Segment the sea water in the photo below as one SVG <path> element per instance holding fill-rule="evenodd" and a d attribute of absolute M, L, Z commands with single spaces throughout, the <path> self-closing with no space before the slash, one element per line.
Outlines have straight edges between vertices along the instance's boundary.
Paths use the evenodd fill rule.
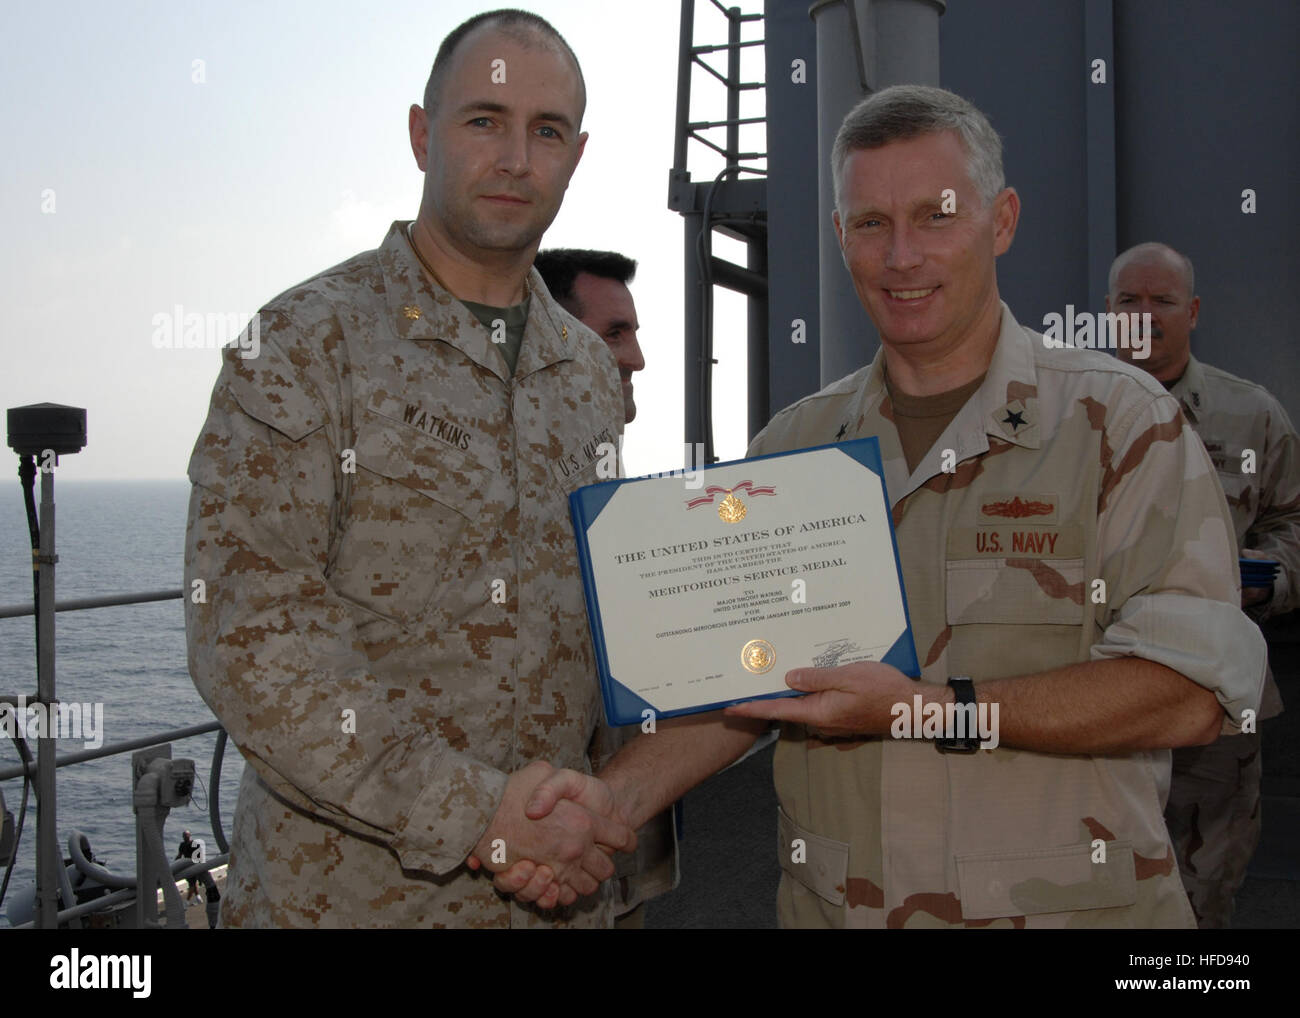
<path fill-rule="evenodd" d="M 182 601 L 169 601 L 59 613 L 56 617 L 56 687 L 59 700 L 103 705 L 102 737 L 104 745 L 214 720 L 188 677 Z M 57 555 L 56 600 L 181 588 L 186 515 L 190 486 L 185 479 L 162 481 L 62 481 L 56 472 L 55 489 Z M 58 769 L 57 810 L 60 853 L 66 857 L 69 832 L 79 830 L 89 838 L 94 855 L 115 873 L 135 874 L 135 828 L 131 802 L 130 753 Z M 30 541 L 15 458 L 9 481 L 0 485 L 0 605 L 32 602 Z M 215 732 L 172 743 L 172 757 L 194 759 L 198 779 L 191 805 L 171 810 L 164 832 L 169 855 L 174 855 L 184 829 L 205 841 L 209 855 L 217 852 L 206 805 Z M 33 697 L 36 691 L 35 625 L 31 617 L 0 619 L 0 693 Z M 6 927 L 9 898 L 35 881 L 36 799 L 34 786 L 29 792 L 27 815 L 0 921 Z M 220 788 L 222 824 L 229 837 L 243 760 L 228 743 Z M 23 779 L 0 782 L 7 808 L 19 818 Z M 18 752 L 10 739 L 0 736 L 0 766 L 19 763 Z M 58 740 L 58 755 L 81 751 L 82 742 Z M 39 511 L 40 480 L 35 493 Z"/>

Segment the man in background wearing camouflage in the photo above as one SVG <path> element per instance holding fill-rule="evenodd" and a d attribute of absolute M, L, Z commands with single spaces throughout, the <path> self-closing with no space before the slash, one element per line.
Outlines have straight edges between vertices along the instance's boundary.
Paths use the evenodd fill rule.
<path fill-rule="evenodd" d="M 1149 359 L 1134 359 L 1132 349 L 1120 348 L 1120 357 L 1146 370 L 1179 400 L 1185 416 L 1206 447 L 1226 496 L 1242 558 L 1277 560 L 1280 567 L 1272 588 L 1243 587 L 1241 605 L 1258 621 L 1300 606 L 1300 441 L 1284 409 L 1265 388 L 1198 361 L 1190 352 L 1190 337 L 1200 311 L 1190 259 L 1164 244 L 1145 242 L 1118 255 L 1110 269 L 1107 311 L 1151 315 L 1152 341 Z M 1260 735 L 1257 724 L 1240 733 L 1224 735 L 1211 745 L 1175 749 L 1169 801 L 1165 812 L 1183 880 L 1201 928 L 1229 927 L 1234 899 L 1259 840 L 1261 825 L 1261 766 Z M 1280 714 L 1283 704 L 1271 672 L 1267 674 L 1258 721 Z"/>
<path fill-rule="evenodd" d="M 186 609 L 191 675 L 247 760 L 236 817 L 224 923 L 238 926 L 609 925 L 608 895 L 590 895 L 613 871 L 611 851 L 635 846 L 607 788 L 589 776 L 587 752 L 601 710 L 566 498 L 570 489 L 596 480 L 600 445 L 616 445 L 624 412 L 616 365 L 607 347 L 552 300 L 530 265 L 582 153 L 585 91 L 575 56 L 549 23 L 523 12 L 495 12 L 472 19 L 446 37 L 435 59 L 422 107 L 409 109 L 410 145 L 425 179 L 418 219 L 394 225 L 378 250 L 364 253 L 282 294 L 260 312 L 261 357 L 227 355 L 189 468 L 194 485 L 187 538 L 186 583 L 206 592 Z M 504 898 L 465 862 L 472 853 L 495 871 L 523 856 L 543 862 L 564 884 L 540 904 L 574 906 L 546 916 Z M 531 790 L 548 774 L 566 786 L 568 812 L 544 823 L 523 816 Z"/>
<path fill-rule="evenodd" d="M 806 697 L 758 701 L 660 726 L 634 741 L 603 773 L 634 825 L 742 752 L 756 736 L 755 718 L 784 722 L 774 764 L 783 875 L 777 910 L 784 926 L 1193 926 L 1162 815 L 1171 746 L 1207 743 L 1257 707 L 1264 668 L 1264 640 L 1239 610 L 1231 526 L 1210 462 L 1167 394 L 1148 376 L 1097 352 L 1045 348 L 1044 337 L 1020 326 L 998 294 L 994 260 L 1011 246 L 1020 200 L 1003 182 L 1000 141 L 978 109 L 944 90 L 906 85 L 872 95 L 848 114 L 835 142 L 836 232 L 857 292 L 882 337 L 874 363 L 779 413 L 751 445 L 753 455 L 872 435 L 878 436 L 922 676 L 920 683 L 877 661 L 793 670 L 786 681 Z M 898 705 L 951 703 L 969 695 L 972 678 L 976 701 L 999 706 L 999 745 L 966 753 L 890 735 Z M 556 800 L 558 782 L 542 782 L 532 816 Z M 507 872 L 497 879 L 512 890 L 524 877 Z"/>
<path fill-rule="evenodd" d="M 624 424 L 630 424 L 636 416 L 632 375 L 646 366 L 638 341 L 639 321 L 629 285 L 635 275 L 636 261 L 621 254 L 607 251 L 556 248 L 540 251 L 534 264 L 555 300 L 605 341 L 618 362 L 624 399 Z M 673 811 L 666 810 L 636 832 L 638 841 L 635 855 L 617 856 L 614 888 L 617 929 L 644 928 L 644 902 L 674 889 L 680 877 Z M 634 727 L 618 729 L 602 727 L 599 758 L 603 763 L 638 730 Z"/>

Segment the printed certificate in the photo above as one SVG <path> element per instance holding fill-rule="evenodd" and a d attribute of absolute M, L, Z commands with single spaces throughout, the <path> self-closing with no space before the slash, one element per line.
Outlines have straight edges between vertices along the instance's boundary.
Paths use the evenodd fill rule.
<path fill-rule="evenodd" d="M 910 675 L 919 675 L 877 442 L 868 438 L 805 450 L 713 465 L 686 475 L 617 480 L 578 489 L 569 496 L 606 712 L 611 725 L 640 723 L 651 710 L 656 719 L 715 709 L 748 699 L 795 694 L 783 680 L 788 669 L 875 660 L 891 664 Z"/>

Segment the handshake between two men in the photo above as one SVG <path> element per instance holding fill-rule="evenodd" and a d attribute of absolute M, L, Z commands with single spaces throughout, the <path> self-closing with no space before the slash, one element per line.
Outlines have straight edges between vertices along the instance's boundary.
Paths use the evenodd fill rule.
<path fill-rule="evenodd" d="M 761 700 L 731 705 L 721 712 L 687 715 L 659 722 L 655 734 L 635 737 L 604 767 L 599 778 L 535 761 L 511 776 L 497 812 L 469 858 L 470 867 L 492 870 L 496 889 L 544 910 L 569 904 L 594 891 L 614 873 L 613 853 L 636 849 L 635 831 L 705 778 L 740 758 L 774 720 L 799 723 L 821 738 L 888 733 L 893 723 L 892 704 L 907 702 L 916 691 L 916 681 L 891 666 L 876 662 L 860 662 L 836 667 L 793 669 L 786 677 L 790 687 L 807 695 L 794 699 Z M 931 694 L 939 701 L 952 694 L 944 686 Z"/>
<path fill-rule="evenodd" d="M 614 874 L 613 853 L 634 851 L 637 835 L 621 811 L 611 788 L 598 778 L 568 769 L 557 769 L 542 761 L 535 761 L 510 776 L 497 811 L 467 862 L 472 869 L 484 868 L 494 873 L 494 886 L 544 910 L 569 905 L 582 896 L 594 893 L 602 882 Z"/>
<path fill-rule="evenodd" d="M 743 756 L 774 718 L 803 721 L 819 729 L 835 728 L 830 714 L 840 715 L 846 702 L 857 708 L 863 695 L 897 701 L 900 682 L 911 691 L 913 681 L 889 666 L 856 664 L 835 669 L 798 669 L 786 676 L 792 687 L 810 694 L 797 700 L 764 701 L 728 707 L 721 716 L 716 712 L 688 715 L 659 722 L 655 735 L 639 735 L 619 750 L 597 778 L 536 761 L 512 775 L 494 818 L 469 857 L 469 867 L 492 870 L 496 889 L 544 910 L 566 905 L 598 889 L 600 882 L 614 875 L 613 853 L 636 849 L 636 831 L 702 780 Z M 505 852 L 492 852 L 497 838 L 504 843 Z M 856 718 L 841 723 L 854 727 L 862 723 Z"/>

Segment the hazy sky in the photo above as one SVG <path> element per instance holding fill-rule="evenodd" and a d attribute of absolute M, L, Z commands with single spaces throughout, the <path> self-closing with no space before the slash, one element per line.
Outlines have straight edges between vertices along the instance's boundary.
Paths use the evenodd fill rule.
<path fill-rule="evenodd" d="M 3 408 L 50 400 L 88 409 L 88 446 L 60 465 L 60 478 L 181 478 L 204 416 L 220 359 L 216 350 L 155 349 L 155 317 L 192 313 L 249 316 L 278 292 L 360 251 L 378 246 L 394 219 L 415 217 L 422 183 L 407 141 L 407 109 L 420 99 L 436 47 L 451 27 L 491 5 L 467 0 L 385 0 L 365 5 L 337 0 L 202 3 L 181 1 L 84 3 L 7 4 L 0 48 L 0 221 L 4 226 L 0 298 L 5 314 L 0 392 Z M 641 263 L 633 286 L 647 368 L 635 377 L 638 417 L 628 430 L 624 457 L 632 474 L 678 467 L 682 456 L 682 219 L 665 207 L 673 140 L 679 13 L 673 0 L 631 6 L 602 0 L 537 0 L 526 6 L 551 20 L 578 54 L 588 83 L 587 146 L 561 211 L 542 245 L 619 249 Z M 724 459 L 744 455 L 744 301 L 719 290 L 715 403 L 717 450 Z M 722 87 L 698 70 L 696 112 L 721 117 Z M 712 178 L 722 164 L 695 145 L 690 164 L 694 179 Z M 726 22 L 711 4 L 699 3 L 696 20 L 724 42 Z M 761 79 L 761 50 L 747 50 L 745 75 Z M 763 149 L 762 135 L 743 146 Z"/>

